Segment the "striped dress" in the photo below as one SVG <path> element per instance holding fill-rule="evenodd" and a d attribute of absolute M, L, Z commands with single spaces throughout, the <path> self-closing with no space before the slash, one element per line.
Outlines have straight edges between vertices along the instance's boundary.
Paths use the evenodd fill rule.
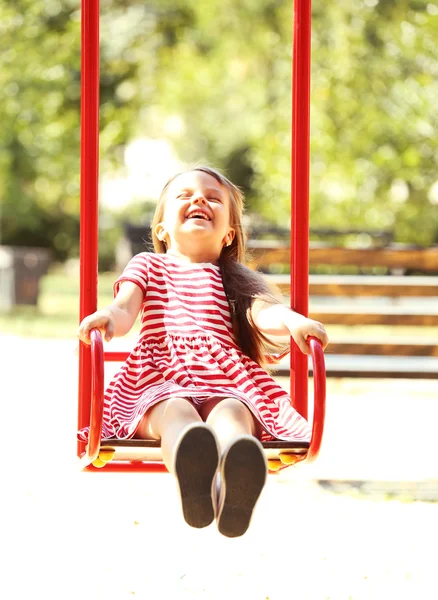
<path fill-rule="evenodd" d="M 255 362 L 240 351 L 233 333 L 230 309 L 223 286 L 220 268 L 210 263 L 181 263 L 166 254 L 155 254 L 143 252 L 133 257 L 114 286 L 115 295 L 123 281 L 131 281 L 138 285 L 145 296 L 141 313 L 141 328 L 137 344 L 106 390 L 104 408 L 103 438 L 129 438 L 133 436 L 141 418 L 149 408 L 160 401 L 174 397 L 187 397 L 197 406 L 210 399 L 234 397 L 241 401 L 250 409 L 262 426 L 262 441 L 277 439 L 291 441 L 309 441 L 311 432 L 307 421 L 300 416 L 290 404 L 290 397 L 280 385 Z M 85 428 L 79 432 L 79 439 L 86 441 L 88 432 Z"/>

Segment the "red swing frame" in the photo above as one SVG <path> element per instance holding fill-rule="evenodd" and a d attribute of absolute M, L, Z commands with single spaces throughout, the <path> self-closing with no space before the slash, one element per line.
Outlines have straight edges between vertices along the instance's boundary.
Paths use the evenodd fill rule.
<path fill-rule="evenodd" d="M 98 282 L 98 184 L 99 162 L 99 42 L 100 0 L 81 0 L 81 153 L 80 222 L 80 320 L 97 310 Z M 291 308 L 304 315 L 308 315 L 309 285 L 308 281 L 309 259 L 309 163 L 310 141 L 310 73 L 311 51 L 311 0 L 294 0 L 294 32 L 292 74 L 292 149 L 290 278 Z M 87 449 L 84 442 L 78 442 L 77 453 L 86 469 L 109 471 L 119 470 L 166 471 L 163 462 L 144 462 L 108 463 L 104 469 L 96 469 L 90 464 L 99 456 L 104 394 L 104 361 L 124 361 L 128 352 L 104 352 L 100 331 L 93 330 L 91 347 L 80 342 L 79 349 L 78 415 L 78 430 L 90 425 L 90 434 Z M 311 441 L 307 450 L 296 459 L 314 461 L 320 449 L 324 429 L 326 382 L 324 356 L 321 343 L 317 338 L 309 338 L 313 366 L 314 400 Z M 308 419 L 308 357 L 302 353 L 295 344 L 291 344 L 291 395 L 293 407 L 304 417 Z"/>

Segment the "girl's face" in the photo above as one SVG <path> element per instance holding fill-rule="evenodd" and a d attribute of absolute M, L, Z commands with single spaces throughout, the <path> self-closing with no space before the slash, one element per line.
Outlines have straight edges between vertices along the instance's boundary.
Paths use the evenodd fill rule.
<path fill-rule="evenodd" d="M 179 176 L 170 184 L 167 190 L 163 219 L 156 227 L 155 232 L 158 238 L 166 242 L 167 250 L 204 262 L 210 262 L 217 261 L 224 246 L 231 244 L 234 237 L 234 230 L 230 225 L 230 199 L 227 189 L 212 176 L 202 171 L 190 171 Z"/>

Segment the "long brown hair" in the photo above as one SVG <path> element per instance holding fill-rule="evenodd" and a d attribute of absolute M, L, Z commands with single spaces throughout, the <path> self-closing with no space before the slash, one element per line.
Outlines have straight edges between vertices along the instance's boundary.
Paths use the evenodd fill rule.
<path fill-rule="evenodd" d="M 197 166 L 189 171 L 201 171 L 213 177 L 228 191 L 230 200 L 230 226 L 235 230 L 235 235 L 231 245 L 223 247 L 219 260 L 224 288 L 229 302 L 233 319 L 233 330 L 242 352 L 266 369 L 269 367 L 266 357 L 269 348 L 276 348 L 275 344 L 260 332 L 255 325 L 251 316 L 251 307 L 255 299 L 260 299 L 272 303 L 281 303 L 266 282 L 261 273 L 250 269 L 245 265 L 247 257 L 245 234 L 243 229 L 244 197 L 242 191 L 217 170 L 206 166 Z M 157 253 L 166 253 L 167 249 L 164 241 L 159 240 L 155 232 L 156 226 L 163 220 L 166 198 L 166 194 L 170 184 L 183 173 L 179 173 L 171 178 L 164 187 L 160 195 L 151 225 L 151 232 L 154 248 Z"/>

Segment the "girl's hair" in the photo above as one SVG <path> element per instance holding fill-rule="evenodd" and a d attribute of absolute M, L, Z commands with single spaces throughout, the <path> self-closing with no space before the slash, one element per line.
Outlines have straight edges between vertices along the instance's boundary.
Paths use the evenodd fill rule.
<path fill-rule="evenodd" d="M 231 245 L 223 247 L 219 260 L 224 288 L 229 302 L 233 319 L 233 330 L 241 350 L 260 365 L 267 369 L 269 362 L 266 356 L 268 350 L 278 346 L 263 335 L 256 327 L 251 317 L 251 307 L 254 300 L 259 299 L 272 303 L 282 303 L 271 290 L 262 275 L 246 266 L 246 245 L 242 222 L 244 210 L 244 199 L 242 191 L 217 170 L 206 166 L 198 166 L 185 172 L 202 171 L 213 177 L 228 191 L 230 200 L 230 226 L 235 230 L 235 235 Z M 167 253 L 166 243 L 158 239 L 154 229 L 163 219 L 167 191 L 171 183 L 186 172 L 173 176 L 166 184 L 161 192 L 151 225 L 151 232 L 154 248 L 157 253 Z"/>

